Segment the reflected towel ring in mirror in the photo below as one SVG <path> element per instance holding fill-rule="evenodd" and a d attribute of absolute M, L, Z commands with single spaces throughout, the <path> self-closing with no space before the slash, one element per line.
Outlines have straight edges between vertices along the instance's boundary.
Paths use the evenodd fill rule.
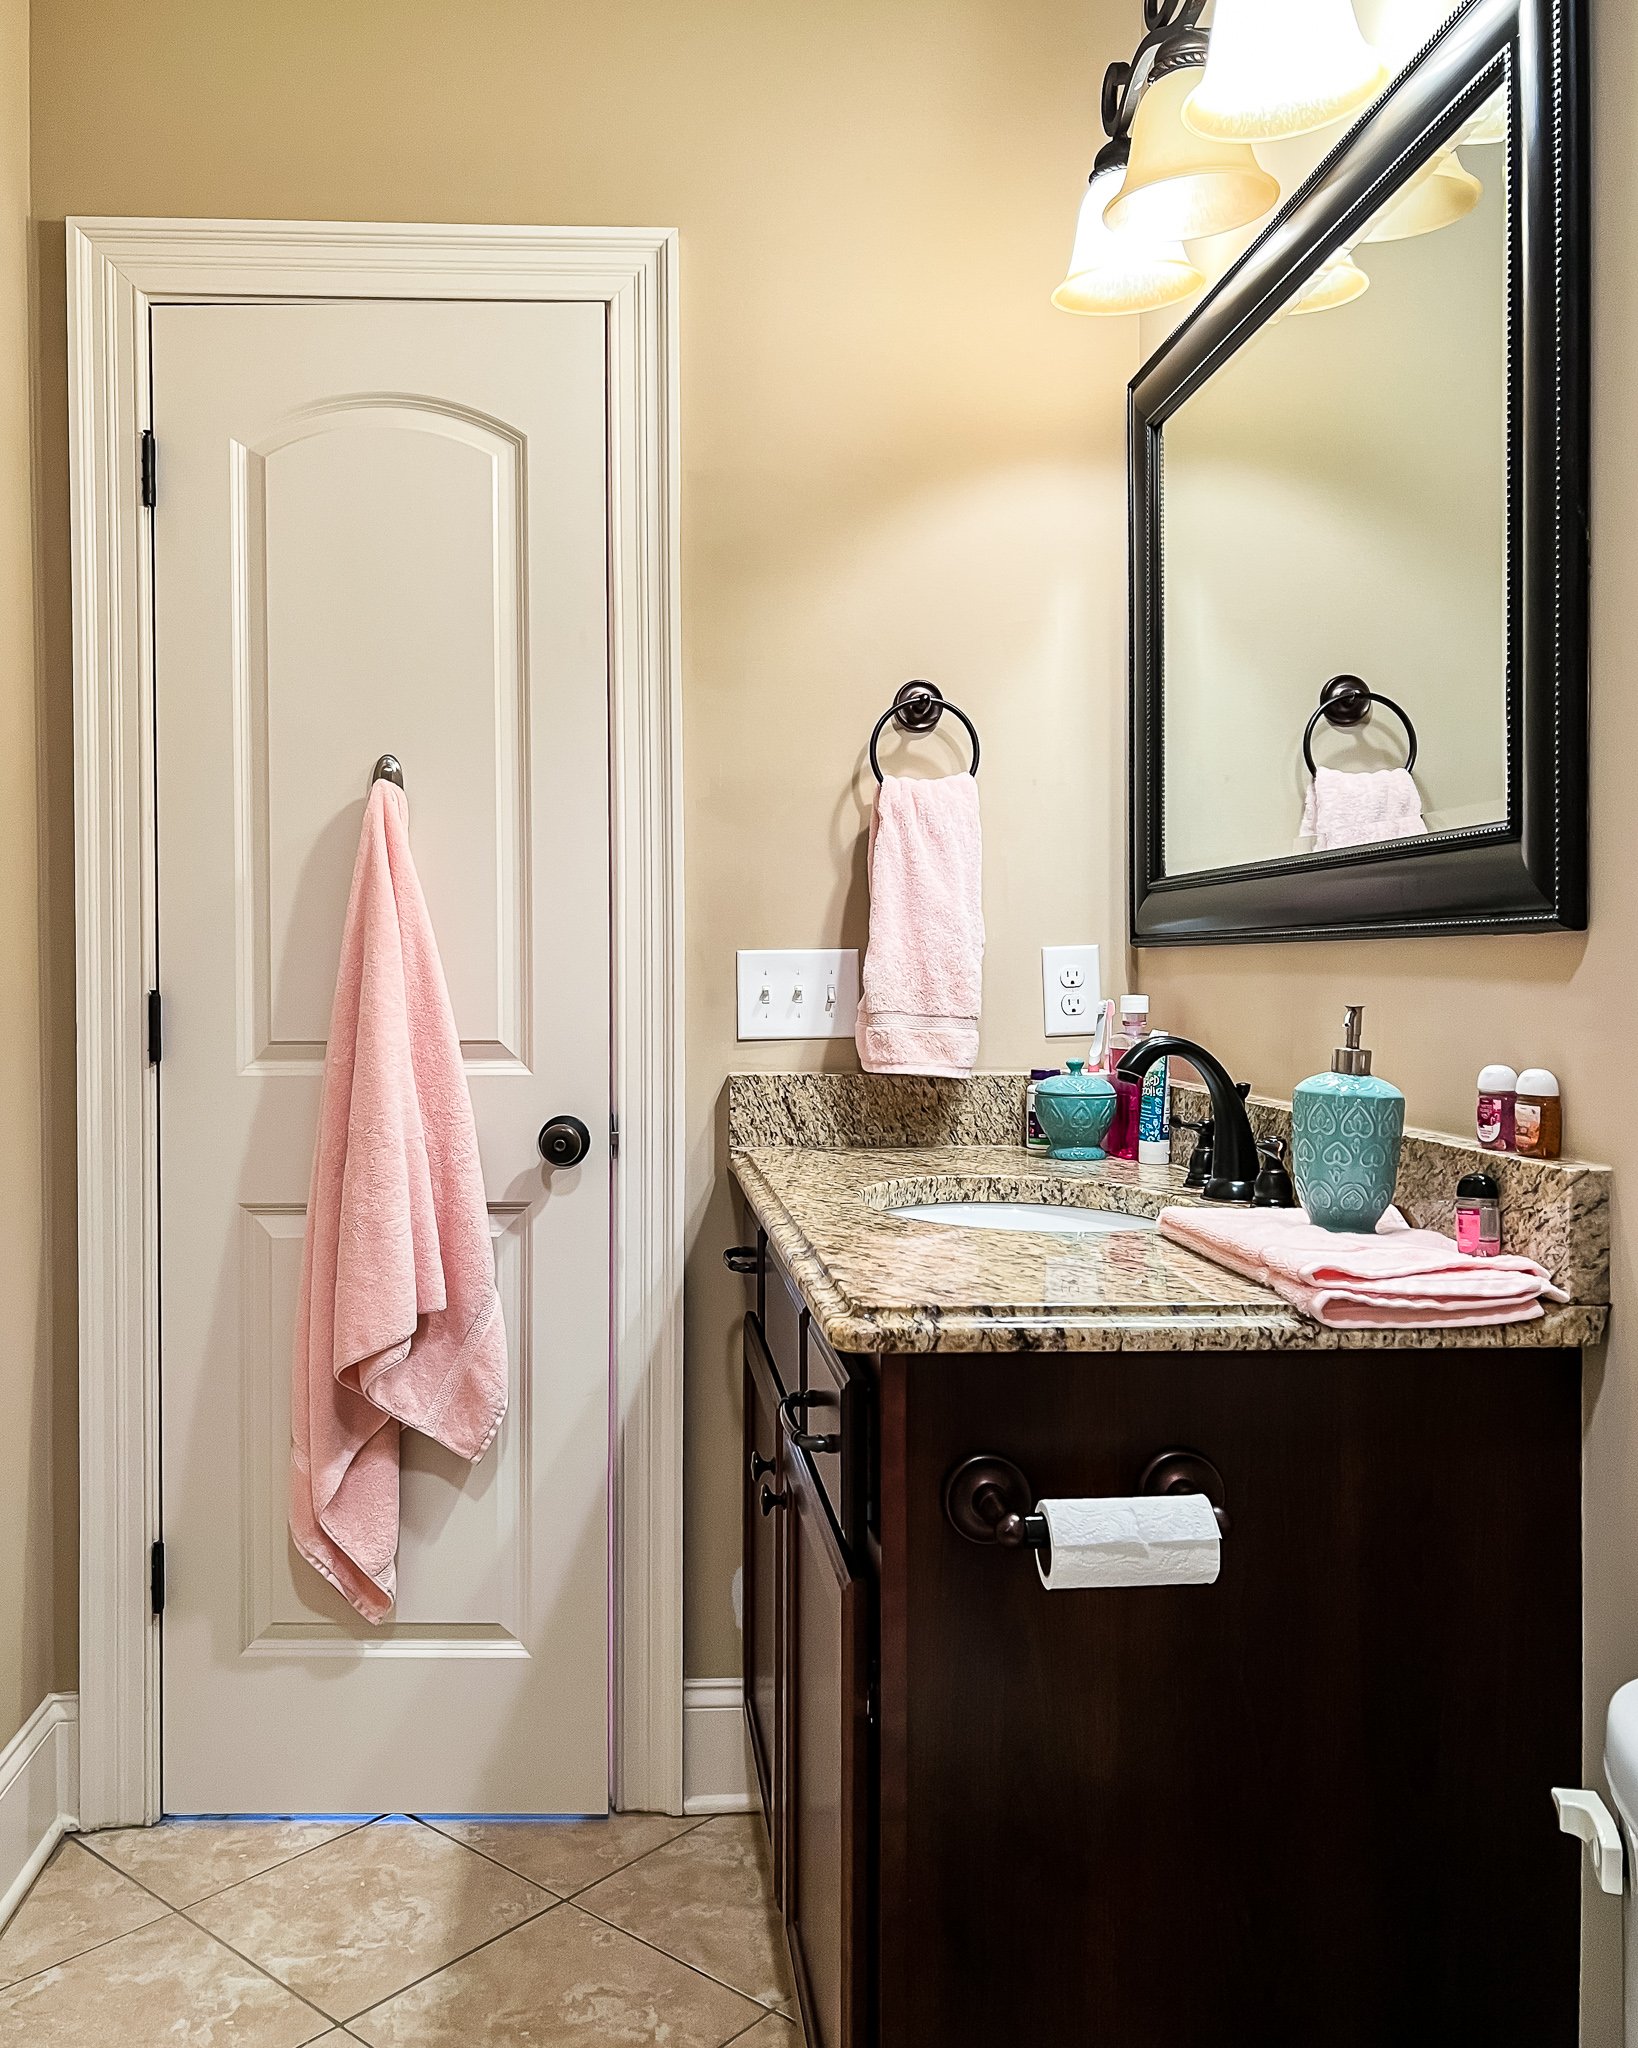
<path fill-rule="evenodd" d="M 946 712 L 954 716 L 966 730 L 972 745 L 971 775 L 977 776 L 980 759 L 980 741 L 974 722 L 959 706 L 945 699 L 937 685 L 924 680 L 915 680 L 902 685 L 889 709 L 876 723 L 869 742 L 869 764 L 879 785 L 885 780 L 878 758 L 878 743 L 888 724 L 893 723 L 906 733 L 918 734 L 932 731 Z"/>
<path fill-rule="evenodd" d="M 1303 741 L 1304 759 L 1311 777 L 1317 773 L 1311 741 L 1322 719 L 1340 731 L 1367 723 L 1374 705 L 1380 705 L 1394 713 L 1404 726 L 1408 739 L 1407 773 L 1415 768 L 1418 750 L 1418 739 L 1412 719 L 1397 702 L 1373 691 L 1359 676 L 1339 674 L 1324 685 L 1319 706 L 1308 722 Z"/>

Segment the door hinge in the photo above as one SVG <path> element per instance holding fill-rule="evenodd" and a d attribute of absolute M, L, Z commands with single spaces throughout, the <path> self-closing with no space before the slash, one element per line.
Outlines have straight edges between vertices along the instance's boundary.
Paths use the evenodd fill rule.
<path fill-rule="evenodd" d="M 143 429 L 140 436 L 140 480 L 141 502 L 143 507 L 151 509 L 156 505 L 157 471 L 157 454 L 155 437 L 151 429 Z"/>
<path fill-rule="evenodd" d="M 165 1544 L 162 1539 L 152 1543 L 150 1559 L 150 1593 L 152 1614 L 156 1617 L 162 1615 L 165 1606 L 166 1578 Z"/>
<path fill-rule="evenodd" d="M 163 1048 L 161 992 L 156 988 L 148 991 L 146 1002 L 146 1033 L 147 1057 L 150 1064 L 155 1065 L 161 1063 Z"/>
<path fill-rule="evenodd" d="M 610 1159 L 616 1159 L 619 1155 L 620 1133 L 617 1114 L 611 1111 L 610 1120 Z"/>

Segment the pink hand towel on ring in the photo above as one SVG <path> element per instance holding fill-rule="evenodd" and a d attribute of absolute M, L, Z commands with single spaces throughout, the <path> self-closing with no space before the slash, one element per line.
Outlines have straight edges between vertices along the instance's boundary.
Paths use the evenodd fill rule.
<path fill-rule="evenodd" d="M 982 840 L 976 778 L 965 774 L 929 780 L 886 777 L 877 792 L 869 839 L 870 928 L 855 1037 L 865 1071 L 963 1078 L 977 1066 L 985 936 L 982 907 Z"/>
<path fill-rule="evenodd" d="M 399 1439 L 402 1426 L 417 1429 L 465 1458 L 477 1460 L 494 1438 L 507 1408 L 507 1354 L 475 1128 L 456 1026 L 428 913 L 409 850 L 407 798 L 382 779 L 372 786 L 350 892 L 328 1044 L 307 1219 L 293 1358 L 290 1529 L 301 1554 L 371 1622 L 384 1620 L 394 1604 L 399 1523 Z"/>

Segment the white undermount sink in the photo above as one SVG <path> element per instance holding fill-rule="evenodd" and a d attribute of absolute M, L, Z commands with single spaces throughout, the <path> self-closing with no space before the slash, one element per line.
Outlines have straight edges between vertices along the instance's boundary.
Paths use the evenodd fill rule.
<path fill-rule="evenodd" d="M 1040 1232 L 1070 1236 L 1100 1236 L 1157 1230 L 1156 1220 L 1113 1211 L 1074 1206 L 999 1202 L 987 1203 L 955 1202 L 951 1203 L 890 1208 L 886 1213 L 901 1220 L 931 1223 L 948 1227 L 1013 1232 Z"/>

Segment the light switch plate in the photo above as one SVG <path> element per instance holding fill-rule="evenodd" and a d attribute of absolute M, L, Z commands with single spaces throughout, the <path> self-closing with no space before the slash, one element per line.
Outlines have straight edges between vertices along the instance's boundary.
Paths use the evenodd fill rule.
<path fill-rule="evenodd" d="M 859 996 L 859 956 L 856 950 L 740 951 L 737 956 L 738 1038 L 741 1042 L 763 1040 L 850 1039 L 854 1036 Z"/>
<path fill-rule="evenodd" d="M 1045 947 L 1042 953 L 1044 1028 L 1047 1038 L 1090 1037 L 1102 999 L 1098 945 L 1066 947 Z"/>

